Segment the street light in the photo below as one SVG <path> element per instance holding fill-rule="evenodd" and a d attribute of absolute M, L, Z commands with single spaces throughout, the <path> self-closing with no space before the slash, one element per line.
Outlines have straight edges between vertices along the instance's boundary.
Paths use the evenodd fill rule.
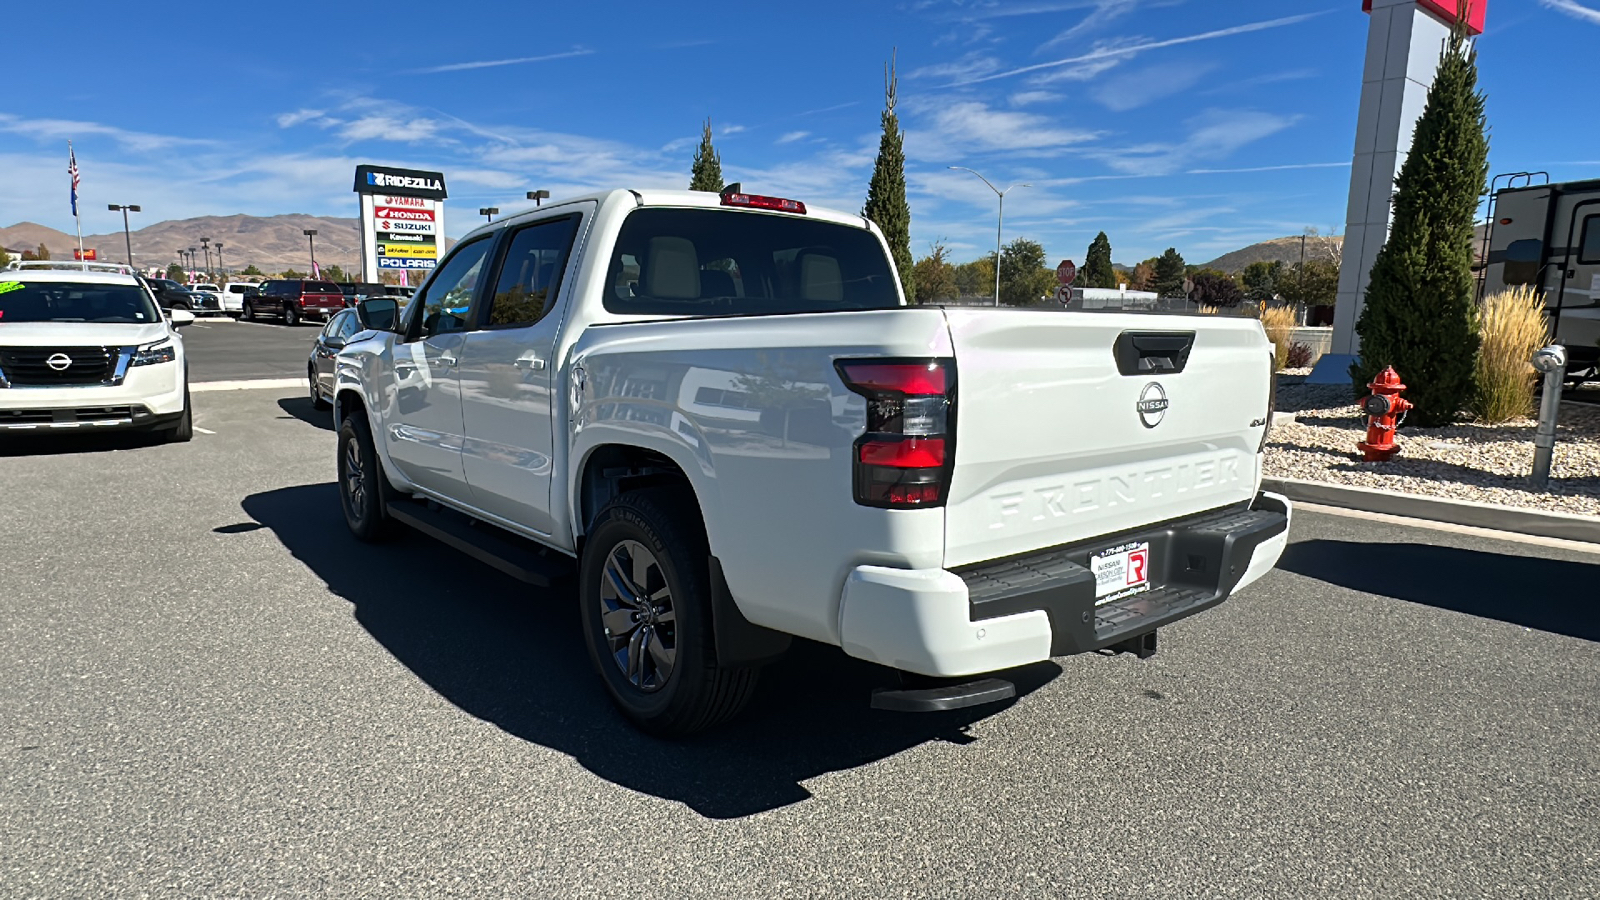
<path fill-rule="evenodd" d="M 211 278 L 211 267 L 209 251 L 210 238 L 203 236 L 200 240 L 205 259 L 205 271 L 208 282 Z"/>
<path fill-rule="evenodd" d="M 493 215 L 499 214 L 500 210 L 495 207 L 487 207 L 485 208 L 480 208 L 479 214 L 484 215 L 488 221 L 492 223 L 493 219 Z"/>
<path fill-rule="evenodd" d="M 996 193 L 999 199 L 999 214 L 997 218 L 997 246 L 995 264 L 995 290 L 994 305 L 999 306 L 1000 280 L 1001 238 L 1003 223 L 1003 203 L 1005 194 L 1018 187 L 1031 187 L 1031 184 L 1024 183 L 1012 185 L 1003 191 L 999 189 L 981 174 L 970 168 L 950 165 L 949 169 L 966 171 L 978 177 L 992 190 Z"/>
<path fill-rule="evenodd" d="M 320 277 L 315 258 L 314 245 L 314 238 L 318 232 L 316 229 L 304 229 L 303 234 L 308 237 L 308 243 L 310 252 L 311 266 L 313 277 Z"/>
<path fill-rule="evenodd" d="M 193 273 L 196 269 L 195 255 L 198 249 L 194 247 L 188 248 L 189 262 L 186 272 L 186 283 L 193 283 Z"/>
<path fill-rule="evenodd" d="M 126 205 L 108 204 L 108 211 L 121 211 L 123 215 L 125 228 L 125 242 L 127 250 L 128 267 L 133 268 L 133 258 L 131 250 L 131 237 L 128 216 L 128 212 L 140 212 L 142 208 L 138 205 Z"/>
<path fill-rule="evenodd" d="M 225 268 L 222 261 L 224 244 L 219 242 L 215 245 L 218 252 L 217 263 L 219 274 L 222 278 L 226 278 Z"/>
<path fill-rule="evenodd" d="M 531 191 L 526 194 L 527 199 L 534 200 L 537 208 L 540 204 L 540 200 L 550 198 L 550 192 L 547 190 L 542 190 Z"/>

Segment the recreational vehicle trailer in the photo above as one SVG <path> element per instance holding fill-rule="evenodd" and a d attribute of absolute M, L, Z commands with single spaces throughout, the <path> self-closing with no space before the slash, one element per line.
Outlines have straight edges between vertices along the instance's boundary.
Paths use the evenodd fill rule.
<path fill-rule="evenodd" d="M 1532 183 L 1540 173 L 1518 173 L 1508 187 L 1492 193 L 1481 289 L 1486 296 L 1509 287 L 1528 286 L 1544 292 L 1553 339 L 1568 348 L 1569 379 L 1578 381 L 1599 378 L 1600 360 L 1600 179 L 1543 185 Z"/>

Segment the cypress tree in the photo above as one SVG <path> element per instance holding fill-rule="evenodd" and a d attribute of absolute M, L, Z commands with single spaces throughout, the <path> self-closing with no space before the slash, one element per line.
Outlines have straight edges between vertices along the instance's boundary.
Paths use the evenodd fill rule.
<path fill-rule="evenodd" d="M 868 189 L 863 215 L 876 224 L 884 234 L 896 266 L 907 302 L 915 302 L 913 259 L 910 247 L 910 211 L 906 196 L 903 143 L 895 108 L 897 101 L 897 77 L 893 61 L 885 68 L 886 106 L 881 118 L 883 132 L 873 174 Z"/>
<path fill-rule="evenodd" d="M 1118 278 L 1112 264 L 1112 254 L 1110 242 L 1105 232 L 1101 231 L 1089 245 L 1083 266 L 1079 274 L 1081 286 L 1091 288 L 1117 288 Z"/>
<path fill-rule="evenodd" d="M 702 139 L 694 157 L 689 190 L 719 192 L 725 187 L 720 164 L 720 155 L 713 146 L 710 120 L 708 117 L 703 126 Z"/>
<path fill-rule="evenodd" d="M 1383 368 L 1392 364 L 1408 387 L 1407 396 L 1417 406 L 1410 415 L 1418 425 L 1437 426 L 1451 423 L 1474 396 L 1474 361 L 1478 346 L 1471 266 L 1476 212 L 1488 172 L 1485 100 L 1477 88 L 1476 54 L 1463 23 L 1459 22 L 1444 47 L 1437 73 L 1414 133 L 1413 144 L 1397 178 L 1390 235 L 1373 264 L 1365 305 L 1355 327 L 1361 338 L 1361 356 L 1349 371 L 1358 392 Z"/>

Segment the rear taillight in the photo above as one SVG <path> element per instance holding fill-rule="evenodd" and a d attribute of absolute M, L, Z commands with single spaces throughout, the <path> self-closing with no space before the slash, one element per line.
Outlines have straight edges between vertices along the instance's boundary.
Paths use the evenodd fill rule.
<path fill-rule="evenodd" d="M 854 443 L 854 496 L 861 505 L 894 509 L 909 509 L 944 505 L 946 500 L 954 458 L 953 422 L 955 391 L 955 361 L 948 359 L 856 359 L 836 361 L 836 368 L 847 389 L 867 398 L 867 431 Z"/>

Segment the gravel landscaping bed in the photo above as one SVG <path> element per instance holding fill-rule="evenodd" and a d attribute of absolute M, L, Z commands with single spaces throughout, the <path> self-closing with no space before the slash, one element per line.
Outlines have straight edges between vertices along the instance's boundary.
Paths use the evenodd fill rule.
<path fill-rule="evenodd" d="M 1402 425 L 1399 432 L 1400 453 L 1388 463 L 1364 463 L 1355 445 L 1364 438 L 1366 422 L 1348 387 L 1286 383 L 1281 379 L 1277 402 L 1278 411 L 1295 413 L 1295 421 L 1273 426 L 1266 459 L 1266 475 L 1577 514 L 1600 517 L 1600 408 L 1568 402 L 1561 405 L 1554 461 L 1548 492 L 1535 492 L 1528 487 L 1536 422 L 1530 419 L 1494 426 L 1465 423 L 1433 430 Z"/>

